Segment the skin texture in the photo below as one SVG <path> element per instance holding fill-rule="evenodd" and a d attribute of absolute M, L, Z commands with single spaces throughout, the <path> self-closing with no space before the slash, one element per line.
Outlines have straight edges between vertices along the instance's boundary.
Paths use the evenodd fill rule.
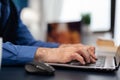
<path fill-rule="evenodd" d="M 82 64 L 85 65 L 83 64 L 91 63 L 95 63 L 97 59 L 95 55 L 95 47 L 91 46 L 88 46 L 80 44 L 61 44 L 63 45 L 59 46 L 59 48 L 38 48 L 35 55 L 35 60 L 38 61 L 50 62 L 55 63 L 65 63 L 69 62 L 73 60 L 77 60 L 78 61 Z"/>

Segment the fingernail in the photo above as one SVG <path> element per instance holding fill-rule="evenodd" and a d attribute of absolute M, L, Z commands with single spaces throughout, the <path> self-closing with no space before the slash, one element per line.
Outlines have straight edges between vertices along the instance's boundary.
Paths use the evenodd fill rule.
<path fill-rule="evenodd" d="M 84 60 L 82 63 L 82 64 L 86 64 Z"/>

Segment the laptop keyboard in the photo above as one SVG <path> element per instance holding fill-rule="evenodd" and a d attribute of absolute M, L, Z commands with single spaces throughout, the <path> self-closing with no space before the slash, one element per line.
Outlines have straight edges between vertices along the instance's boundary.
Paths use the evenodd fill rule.
<path fill-rule="evenodd" d="M 104 67 L 106 56 L 98 56 L 98 60 L 95 62 L 97 63 L 91 64 L 82 65 L 80 62 L 76 61 L 77 60 L 67 63 L 68 64 L 78 66 L 93 66 L 100 67 Z"/>
<path fill-rule="evenodd" d="M 104 67 L 106 56 L 99 56 L 97 62 L 95 63 L 96 67 Z"/>

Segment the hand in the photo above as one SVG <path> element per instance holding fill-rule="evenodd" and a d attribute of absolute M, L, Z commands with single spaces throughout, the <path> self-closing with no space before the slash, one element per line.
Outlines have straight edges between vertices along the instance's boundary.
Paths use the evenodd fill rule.
<path fill-rule="evenodd" d="M 90 53 L 90 60 L 92 63 L 96 62 L 97 58 L 95 55 L 95 47 L 94 46 L 90 46 L 81 44 L 63 44 L 59 47 L 65 48 L 66 47 L 71 47 L 69 46 L 75 47 L 81 50 L 84 50 L 88 52 L 89 55 Z"/>
<path fill-rule="evenodd" d="M 82 64 L 93 62 L 97 61 L 96 60 L 92 58 L 91 58 L 90 54 L 86 49 L 87 48 L 88 50 L 87 46 L 83 48 L 85 48 L 85 49 L 76 47 L 74 46 L 65 46 L 67 47 L 63 46 L 65 47 L 60 46 L 59 48 L 38 48 L 38 49 L 35 56 L 35 60 L 39 61 L 40 60 L 44 61 L 45 62 L 53 62 L 57 63 L 55 62 L 60 63 L 65 63 L 69 62 L 73 60 L 77 60 Z"/>

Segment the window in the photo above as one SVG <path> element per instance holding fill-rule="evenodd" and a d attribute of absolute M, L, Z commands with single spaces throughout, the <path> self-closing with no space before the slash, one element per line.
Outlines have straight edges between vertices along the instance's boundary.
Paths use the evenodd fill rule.
<path fill-rule="evenodd" d="M 91 15 L 91 22 L 90 27 L 92 31 L 106 31 L 110 30 L 110 19 L 111 11 L 110 13 L 111 7 L 111 0 L 63 0 L 63 5 L 61 14 L 60 19 L 62 21 L 77 21 L 81 20 L 81 15 L 85 13 L 90 13 Z"/>

